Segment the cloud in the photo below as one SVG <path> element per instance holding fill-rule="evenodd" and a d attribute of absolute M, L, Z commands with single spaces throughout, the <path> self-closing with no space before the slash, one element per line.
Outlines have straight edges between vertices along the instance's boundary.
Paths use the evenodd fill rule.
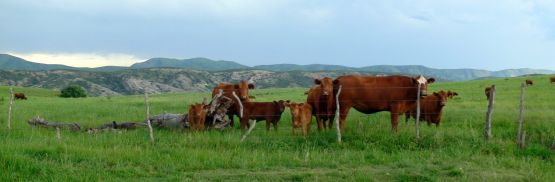
<path fill-rule="evenodd" d="M 49 64 L 62 64 L 70 66 L 79 67 L 89 67 L 112 66 L 128 66 L 132 64 L 144 60 L 132 55 L 115 53 L 117 54 L 107 54 L 85 53 L 19 53 L 11 52 L 10 54 L 33 62 Z"/>

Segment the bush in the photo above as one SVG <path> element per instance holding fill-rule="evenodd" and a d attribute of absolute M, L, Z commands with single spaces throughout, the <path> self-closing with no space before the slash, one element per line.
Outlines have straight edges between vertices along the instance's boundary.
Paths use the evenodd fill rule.
<path fill-rule="evenodd" d="M 61 97 L 68 98 L 72 98 L 87 97 L 85 90 L 81 87 L 77 85 L 71 85 L 61 90 L 60 98 Z"/>

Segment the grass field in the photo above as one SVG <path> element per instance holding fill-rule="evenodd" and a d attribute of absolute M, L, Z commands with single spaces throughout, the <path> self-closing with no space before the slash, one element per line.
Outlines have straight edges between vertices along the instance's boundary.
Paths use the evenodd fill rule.
<path fill-rule="evenodd" d="M 519 150 L 515 143 L 518 114 L 520 85 L 526 78 L 517 78 L 460 82 L 437 83 L 430 86 L 430 91 L 455 90 L 461 95 L 446 104 L 441 128 L 422 126 L 422 139 L 415 143 L 414 122 L 400 122 L 398 135 L 392 135 L 388 111 L 372 115 L 364 115 L 352 110 L 347 121 L 342 145 L 335 142 L 335 131 L 317 132 L 314 121 L 312 131 L 306 141 L 292 136 L 289 111 L 284 112 L 278 132 L 266 132 L 262 121 L 245 142 L 240 144 L 241 130 L 193 132 L 189 131 L 155 130 L 156 144 L 152 146 L 146 129 L 122 132 L 108 132 L 92 135 L 82 132 L 63 131 L 61 140 L 57 140 L 52 130 L 31 127 L 26 123 L 27 119 L 37 115 L 55 121 L 79 122 L 85 127 L 91 127 L 114 120 L 119 121 L 141 121 L 144 117 L 144 96 L 97 97 L 77 99 L 65 99 L 56 97 L 54 91 L 32 88 L 14 88 L 27 94 L 29 100 L 15 102 L 13 130 L 7 130 L 8 87 L 0 87 L 0 104 L 4 111 L 0 113 L 0 181 L 114 181 L 132 180 L 163 181 L 167 180 L 204 181 L 242 181 L 246 180 L 277 181 L 497 181 L 555 181 L 555 153 L 546 147 L 539 145 L 536 133 L 551 131 L 551 138 L 555 132 L 555 84 L 550 86 L 547 76 L 531 77 L 537 84 L 526 89 L 524 127 L 527 132 L 535 134 L 535 142 L 523 150 Z M 189 104 L 202 101 L 209 93 L 177 93 L 171 94 L 150 95 L 151 114 L 172 113 L 185 113 Z M 287 99 L 294 101 L 305 101 L 305 88 L 292 89 L 258 89 L 250 92 L 260 101 Z M 482 139 L 487 103 L 482 89 L 489 84 L 497 84 L 497 96 L 493 116 L 492 139 L 487 143 Z"/>

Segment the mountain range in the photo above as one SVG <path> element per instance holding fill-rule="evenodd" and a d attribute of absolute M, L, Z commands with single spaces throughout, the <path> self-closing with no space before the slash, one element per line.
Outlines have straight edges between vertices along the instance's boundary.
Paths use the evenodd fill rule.
<path fill-rule="evenodd" d="M 325 76 L 332 77 L 349 74 L 364 75 L 386 75 L 391 74 L 414 75 L 424 75 L 445 81 L 457 81 L 477 79 L 488 77 L 510 77 L 533 74 L 555 74 L 553 70 L 521 69 L 512 69 L 497 71 L 493 71 L 473 69 L 438 69 L 417 65 L 396 66 L 388 65 L 381 65 L 362 67 L 357 68 L 337 65 L 314 64 L 308 65 L 286 64 L 262 65 L 250 67 L 231 61 L 217 61 L 205 58 L 178 59 L 160 58 L 154 58 L 127 67 L 115 66 L 109 66 L 94 68 L 82 68 L 56 64 L 44 64 L 31 62 L 8 54 L 0 54 L 0 85 L 9 85 L 60 89 L 71 84 L 77 84 L 84 87 L 91 95 L 116 95 L 141 93 L 145 88 L 154 92 L 203 91 L 207 91 L 220 82 L 236 82 L 240 80 L 253 78 L 258 88 L 283 87 L 308 87 L 313 84 L 312 79 Z"/>
<path fill-rule="evenodd" d="M 176 68 L 206 71 L 250 70 L 263 70 L 275 72 L 302 71 L 350 71 L 394 74 L 425 75 L 432 76 L 446 80 L 457 81 L 470 80 L 485 77 L 511 77 L 532 74 L 554 74 L 555 71 L 551 70 L 530 69 L 526 68 L 516 69 L 509 69 L 497 71 L 492 71 L 477 69 L 439 69 L 416 65 L 406 65 L 402 66 L 386 65 L 380 65 L 361 67 L 356 68 L 338 65 L 312 64 L 308 65 L 286 64 L 260 65 L 251 67 L 231 61 L 213 60 L 206 58 L 176 59 L 166 58 L 152 58 L 140 63 L 136 63 L 128 67 L 116 66 L 107 66 L 95 68 L 85 68 L 73 67 L 56 64 L 44 64 L 31 62 L 8 54 L 0 54 L 0 70 L 26 70 L 30 71 L 47 70 L 69 70 L 92 71 L 110 72 L 131 69 L 160 68 Z"/>

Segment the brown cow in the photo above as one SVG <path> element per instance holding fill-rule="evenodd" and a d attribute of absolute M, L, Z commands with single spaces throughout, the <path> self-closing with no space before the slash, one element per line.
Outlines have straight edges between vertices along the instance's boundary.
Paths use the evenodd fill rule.
<path fill-rule="evenodd" d="M 286 101 L 280 100 L 281 101 L 265 102 L 247 102 L 243 103 L 244 107 L 243 116 L 240 123 L 241 129 L 246 129 L 249 125 L 248 121 L 251 120 L 262 121 L 266 120 L 266 129 L 269 130 L 270 128 L 270 123 L 272 123 L 277 132 L 277 124 L 281 118 L 282 113 L 285 109 L 285 105 Z"/>
<path fill-rule="evenodd" d="M 293 103 L 285 103 L 286 106 L 290 108 L 292 124 L 292 129 L 294 137 L 295 136 L 297 136 L 297 128 L 301 127 L 302 136 L 306 138 L 306 136 L 310 130 L 310 125 L 312 118 L 312 113 L 313 113 L 311 104 L 305 103 L 297 103 L 291 102 Z"/>
<path fill-rule="evenodd" d="M 487 98 L 488 101 L 490 99 L 491 91 L 492 88 L 490 87 L 486 87 L 485 90 L 485 94 Z"/>
<path fill-rule="evenodd" d="M 203 130 L 205 127 L 205 123 L 207 111 L 209 109 L 209 105 L 207 103 L 206 98 L 203 103 L 199 103 L 190 105 L 188 113 L 189 128 L 196 130 Z"/>
<path fill-rule="evenodd" d="M 351 107 L 355 108 L 358 111 L 366 114 L 370 114 L 382 111 L 389 111 L 391 114 L 392 133 L 397 133 L 398 118 L 400 114 L 407 112 L 410 105 L 416 102 L 418 89 L 419 84 L 421 87 L 421 96 L 427 95 L 427 84 L 433 83 L 436 80 L 432 78 L 427 79 L 423 76 L 419 76 L 415 78 L 404 76 L 385 76 L 381 77 L 363 76 L 358 76 L 351 75 L 338 77 L 334 82 L 334 93 L 337 94 L 336 90 L 340 85 L 343 87 L 339 96 L 340 114 L 340 128 L 343 129 L 346 118 Z"/>
<path fill-rule="evenodd" d="M 555 77 L 550 77 L 550 83 L 555 83 Z"/>
<path fill-rule="evenodd" d="M 14 96 L 15 100 L 19 99 L 23 100 L 27 100 L 27 98 L 24 93 L 23 93 L 17 92 L 19 93 L 14 93 Z"/>
<path fill-rule="evenodd" d="M 439 127 L 442 117 L 442 110 L 448 100 L 449 96 L 448 97 L 448 92 L 441 91 L 439 93 L 434 91 L 433 95 L 426 96 L 421 99 L 421 112 L 420 119 L 426 121 L 429 126 L 432 123 L 436 124 L 436 127 Z M 417 113 L 416 112 L 417 107 L 416 104 L 412 104 L 409 112 L 405 113 L 407 122 L 410 118 L 416 118 Z"/>
<path fill-rule="evenodd" d="M 216 96 L 220 91 L 221 89 L 223 92 L 223 96 L 233 99 L 233 103 L 229 109 L 228 110 L 227 114 L 230 120 L 230 126 L 232 126 L 233 128 L 234 122 L 233 118 L 235 115 L 240 116 L 240 106 L 237 100 L 233 95 L 232 93 L 235 92 L 235 93 L 242 103 L 247 102 L 249 102 L 251 97 L 249 95 L 249 89 L 253 89 L 255 88 L 254 84 L 250 81 L 246 81 L 242 80 L 237 84 L 221 83 L 216 86 L 213 90 L 212 93 L 212 97 Z"/>
<path fill-rule="evenodd" d="M 526 86 L 533 86 L 533 80 L 528 79 L 524 81 L 526 82 Z"/>
<path fill-rule="evenodd" d="M 318 130 L 327 128 L 331 129 L 332 127 L 333 120 L 335 116 L 335 104 L 333 95 L 333 79 L 326 77 L 322 79 L 315 79 L 314 82 L 316 85 L 311 88 L 308 92 L 308 96 L 306 102 L 312 106 L 312 113 L 316 118 L 318 126 Z M 328 122 L 326 125 L 326 120 Z"/>

